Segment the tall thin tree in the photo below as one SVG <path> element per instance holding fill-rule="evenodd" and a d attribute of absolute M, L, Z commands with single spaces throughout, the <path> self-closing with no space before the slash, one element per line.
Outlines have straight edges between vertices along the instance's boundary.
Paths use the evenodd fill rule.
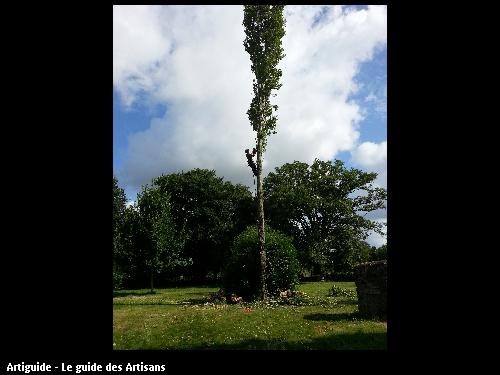
<path fill-rule="evenodd" d="M 278 110 L 278 105 L 271 105 L 270 96 L 277 96 L 272 91 L 281 88 L 280 79 L 282 72 L 277 67 L 278 63 L 284 56 L 281 41 L 285 33 L 285 20 L 283 15 L 284 5 L 245 5 L 243 24 L 245 28 L 246 37 L 244 41 L 245 50 L 249 53 L 251 62 L 251 69 L 255 76 L 253 80 L 253 88 L 254 96 L 251 102 L 250 108 L 247 112 L 251 124 L 256 134 L 256 146 L 250 153 L 249 148 L 245 150 L 247 161 L 257 179 L 258 225 L 258 230 L 260 257 L 260 264 L 261 300 L 267 299 L 266 276 L 266 262 L 263 196 L 262 171 L 263 154 L 266 148 L 268 135 L 275 132 L 277 117 L 274 113 Z M 252 158 L 256 157 L 256 162 Z"/>

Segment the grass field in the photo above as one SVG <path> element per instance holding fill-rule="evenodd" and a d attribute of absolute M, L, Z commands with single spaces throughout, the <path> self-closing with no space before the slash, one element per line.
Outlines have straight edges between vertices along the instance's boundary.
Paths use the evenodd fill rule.
<path fill-rule="evenodd" d="M 155 294 L 149 294 L 147 290 L 128 290 L 116 292 L 113 301 L 113 349 L 299 349 L 386 349 L 387 324 L 383 322 L 358 318 L 356 297 L 329 297 L 328 293 L 333 284 L 343 288 L 355 291 L 355 285 L 351 282 L 311 282 L 300 285 L 299 290 L 304 292 L 310 297 L 305 305 L 260 304 L 215 305 L 206 303 L 209 294 L 219 288 L 199 287 L 182 287 L 157 290 Z"/>

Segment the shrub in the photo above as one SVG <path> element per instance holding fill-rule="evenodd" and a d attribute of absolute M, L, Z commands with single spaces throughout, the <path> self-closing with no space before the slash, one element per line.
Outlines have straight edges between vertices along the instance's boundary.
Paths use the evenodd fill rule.
<path fill-rule="evenodd" d="M 308 295 L 304 292 L 299 291 L 295 291 L 290 294 L 285 297 L 286 296 L 280 296 L 279 304 L 283 304 L 301 306 L 308 306 L 315 305 L 317 301 L 313 298 Z"/>
<path fill-rule="evenodd" d="M 347 289 L 342 288 L 334 284 L 330 290 L 329 296 L 340 297 L 356 298 L 357 297 L 357 293 L 355 291 Z"/>
<path fill-rule="evenodd" d="M 260 262 L 258 232 L 256 226 L 251 226 L 237 236 L 233 244 L 231 254 L 224 271 L 223 278 L 224 289 L 228 292 L 233 292 L 248 301 L 259 295 L 260 287 Z M 297 253 L 291 239 L 279 232 L 266 227 L 266 259 L 267 287 L 269 295 L 279 295 L 279 291 L 293 290 L 299 282 L 299 264 L 297 258 Z"/>

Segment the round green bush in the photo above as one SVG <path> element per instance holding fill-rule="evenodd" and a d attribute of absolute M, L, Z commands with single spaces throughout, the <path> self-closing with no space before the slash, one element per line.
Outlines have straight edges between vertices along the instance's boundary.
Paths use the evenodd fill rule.
<path fill-rule="evenodd" d="M 226 291 L 237 294 L 247 300 L 256 298 L 260 292 L 260 260 L 258 234 L 256 226 L 251 226 L 235 238 L 230 257 L 223 272 L 223 286 Z M 297 259 L 297 253 L 291 239 L 282 233 L 266 227 L 266 260 L 267 290 L 270 295 L 275 295 L 281 291 L 293 290 L 299 281 L 299 263 Z"/>

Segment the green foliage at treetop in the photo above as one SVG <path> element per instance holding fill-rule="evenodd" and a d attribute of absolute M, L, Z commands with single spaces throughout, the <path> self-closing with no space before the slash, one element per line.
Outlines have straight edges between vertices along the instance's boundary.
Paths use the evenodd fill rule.
<path fill-rule="evenodd" d="M 276 66 L 284 56 L 281 40 L 285 33 L 285 19 L 283 15 L 284 5 L 245 5 L 243 24 L 245 28 L 246 37 L 244 41 L 245 51 L 250 54 L 251 69 L 255 76 L 253 83 L 254 96 L 247 114 L 254 131 L 258 132 L 257 137 L 261 139 L 263 152 L 266 147 L 266 136 L 274 133 L 277 121 L 277 116 L 273 115 L 273 111 L 277 111 L 278 105 L 271 105 L 270 98 L 273 90 L 278 90 L 281 86 L 279 81 L 283 71 Z"/>

